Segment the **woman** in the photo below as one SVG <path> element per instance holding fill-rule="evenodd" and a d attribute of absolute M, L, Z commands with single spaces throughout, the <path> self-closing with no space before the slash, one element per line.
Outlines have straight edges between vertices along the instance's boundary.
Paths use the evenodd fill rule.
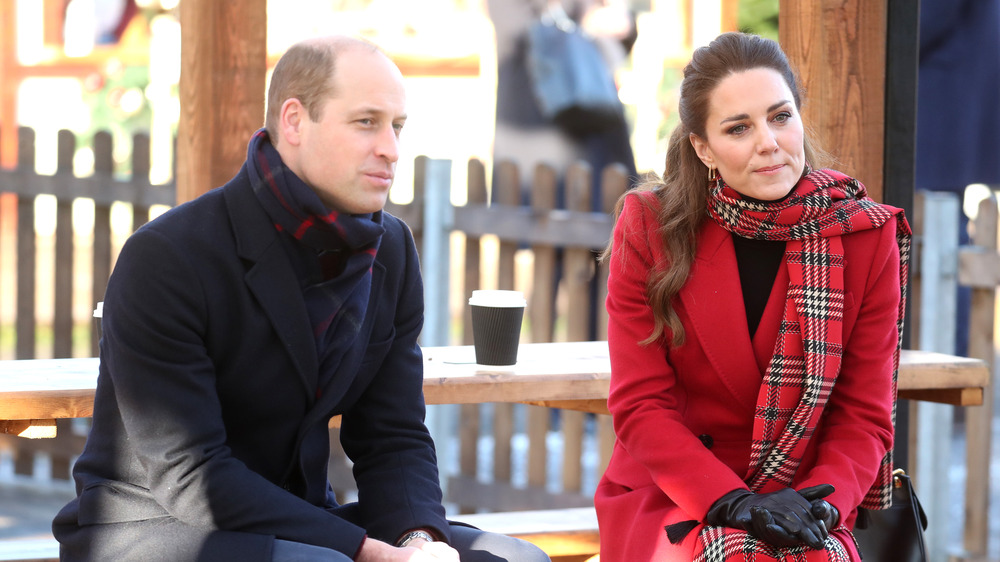
<path fill-rule="evenodd" d="M 679 105 L 681 121 L 670 139 L 664 178 L 625 195 L 606 259 L 610 265 L 608 307 L 612 376 L 609 404 L 618 440 L 595 499 L 601 532 L 601 562 L 733 560 L 857 561 L 860 557 L 850 532 L 860 508 L 884 508 L 887 504 L 899 342 L 910 231 L 900 210 L 874 203 L 858 181 L 831 170 L 811 170 L 817 161 L 804 132 L 798 81 L 776 42 L 742 33 L 726 33 L 696 52 L 684 72 Z"/>

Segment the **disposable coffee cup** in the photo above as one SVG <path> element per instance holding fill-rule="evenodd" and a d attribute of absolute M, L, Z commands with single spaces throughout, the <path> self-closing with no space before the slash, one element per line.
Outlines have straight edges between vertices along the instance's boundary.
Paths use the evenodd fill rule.
<path fill-rule="evenodd" d="M 514 365 L 516 361 L 522 321 L 526 300 L 520 291 L 494 290 L 474 290 L 470 299 L 474 345 L 477 363 L 485 365 Z"/>
<path fill-rule="evenodd" d="M 97 302 L 96 307 L 93 312 L 94 324 L 94 328 L 97 335 L 98 341 L 102 336 L 102 329 L 103 305 L 103 301 L 99 301 L 101 302 Z"/>

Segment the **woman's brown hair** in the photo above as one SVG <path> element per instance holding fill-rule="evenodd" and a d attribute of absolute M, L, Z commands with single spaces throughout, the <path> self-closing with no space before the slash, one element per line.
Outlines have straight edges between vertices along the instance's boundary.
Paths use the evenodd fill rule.
<path fill-rule="evenodd" d="M 652 177 L 638 185 L 634 191 L 652 191 L 659 203 L 658 223 L 660 235 L 669 264 L 660 264 L 651 271 L 647 283 L 647 297 L 654 316 L 654 330 L 643 344 L 651 343 L 666 334 L 671 345 L 682 345 L 686 334 L 672 302 L 686 282 L 695 256 L 696 234 L 702 222 L 707 216 L 707 201 L 709 190 L 708 169 L 698 157 L 689 139 L 691 133 L 707 139 L 705 130 L 711 94 L 722 80 L 732 74 L 759 68 L 773 69 L 781 75 L 792 92 L 796 108 L 801 110 L 801 92 L 797 78 L 786 56 L 776 41 L 749 34 L 729 31 L 719 36 L 708 45 L 695 50 L 691 60 L 684 68 L 678 106 L 680 121 L 672 133 L 668 143 L 663 179 Z M 804 150 L 807 164 L 820 165 L 816 158 L 822 156 L 814 150 L 807 133 Z M 632 191 L 619 199 L 615 212 L 616 217 L 620 213 L 625 197 L 633 196 Z M 604 259 L 611 257 L 611 245 L 604 252 Z"/>

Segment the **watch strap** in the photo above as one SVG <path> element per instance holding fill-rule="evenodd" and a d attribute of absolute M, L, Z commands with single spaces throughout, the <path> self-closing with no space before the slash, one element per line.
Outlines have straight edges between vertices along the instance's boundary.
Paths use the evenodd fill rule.
<path fill-rule="evenodd" d="M 428 532 L 420 530 L 416 530 L 405 533 L 397 543 L 397 546 L 401 548 L 406 546 L 411 542 L 419 538 L 429 542 L 434 542 L 434 539 Z"/>

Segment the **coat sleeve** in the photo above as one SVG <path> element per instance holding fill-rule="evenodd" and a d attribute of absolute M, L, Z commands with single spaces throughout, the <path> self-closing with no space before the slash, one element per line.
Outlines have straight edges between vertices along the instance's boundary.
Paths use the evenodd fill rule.
<path fill-rule="evenodd" d="M 354 555 L 363 539 L 365 530 L 294 495 L 253 470 L 233 455 L 227 441 L 223 404 L 216 389 L 217 371 L 204 340 L 205 327 L 210 321 L 239 322 L 239 318 L 208 318 L 206 278 L 214 273 L 194 264 L 183 247 L 154 228 L 144 228 L 132 236 L 123 250 L 109 284 L 105 305 L 102 370 L 108 372 L 126 441 L 136 457 L 119 459 L 119 470 L 132 471 L 149 483 L 149 491 L 157 504 L 182 523 L 202 528 L 244 532 L 318 545 Z"/>
<path fill-rule="evenodd" d="M 693 519 L 702 520 L 710 507 L 719 497 L 732 490 L 747 487 L 740 477 L 713 454 L 684 423 L 682 413 L 685 398 L 678 384 L 676 368 L 667 359 L 668 353 L 662 339 L 647 345 L 640 344 L 652 333 L 653 315 L 647 297 L 647 281 L 649 273 L 654 267 L 664 267 L 663 254 L 654 249 L 659 239 L 654 212 L 639 199 L 649 194 L 628 196 L 613 234 L 612 253 L 610 257 L 607 308 L 609 316 L 608 333 L 612 373 L 608 404 L 613 417 L 617 438 L 629 455 L 646 469 L 657 486 Z"/>
<path fill-rule="evenodd" d="M 345 451 L 354 462 L 353 470 L 358 487 L 360 509 L 365 526 L 373 537 L 393 543 L 406 531 L 418 528 L 430 528 L 447 541 L 450 537 L 448 523 L 445 519 L 434 445 L 424 422 L 425 406 L 422 392 L 423 360 L 417 341 L 423 321 L 423 292 L 416 249 L 410 232 L 401 222 L 395 221 L 386 236 L 391 235 L 398 252 L 393 252 L 390 267 L 401 269 L 390 347 L 381 364 L 371 366 L 378 370 L 356 404 L 344 415 L 341 436 Z"/>
<path fill-rule="evenodd" d="M 827 498 L 845 517 L 858 506 L 875 479 L 881 459 L 893 446 L 892 410 L 895 397 L 892 392 L 893 359 L 898 340 L 897 324 L 901 294 L 899 251 L 895 236 L 897 222 L 894 218 L 870 234 L 878 238 L 873 247 L 855 242 L 855 260 L 863 260 L 870 268 L 866 277 L 858 282 L 861 291 L 853 291 L 857 316 L 850 334 L 846 334 L 840 374 L 814 437 L 813 458 L 804 459 L 803 464 L 812 467 L 797 484 L 797 488 L 823 483 L 833 484 L 837 491 Z M 852 256 L 847 254 L 849 268 Z"/>

